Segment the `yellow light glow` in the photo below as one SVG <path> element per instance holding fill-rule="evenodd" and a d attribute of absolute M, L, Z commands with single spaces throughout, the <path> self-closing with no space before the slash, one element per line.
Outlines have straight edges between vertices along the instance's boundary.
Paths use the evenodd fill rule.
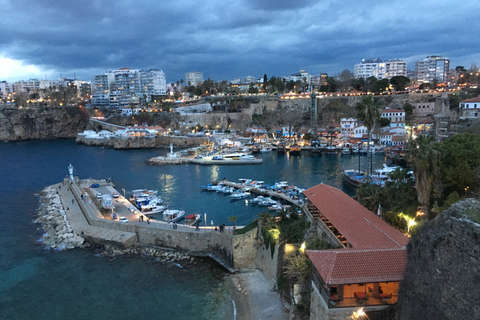
<path fill-rule="evenodd" d="M 304 253 L 306 248 L 306 244 L 304 241 L 301 245 L 300 250 L 303 254 Z"/>

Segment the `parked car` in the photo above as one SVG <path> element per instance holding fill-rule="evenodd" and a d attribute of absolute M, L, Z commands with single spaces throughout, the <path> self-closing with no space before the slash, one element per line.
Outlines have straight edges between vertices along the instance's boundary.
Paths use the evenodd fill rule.
<path fill-rule="evenodd" d="M 120 217 L 118 218 L 120 222 L 129 222 L 129 220 L 125 217 Z"/>
<path fill-rule="evenodd" d="M 119 198 L 119 193 L 117 192 L 113 192 L 112 194 L 113 198 Z"/>
<path fill-rule="evenodd" d="M 101 192 L 97 192 L 96 194 L 96 198 L 99 199 L 103 198 L 102 197 L 102 193 Z"/>

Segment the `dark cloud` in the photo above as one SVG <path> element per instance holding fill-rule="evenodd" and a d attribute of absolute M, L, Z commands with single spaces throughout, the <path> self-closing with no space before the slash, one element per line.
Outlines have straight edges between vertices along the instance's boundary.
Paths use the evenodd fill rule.
<path fill-rule="evenodd" d="M 114 1 L 101 0 L 79 1 L 29 0 L 0 0 L 2 10 L 0 14 L 0 56 L 22 61 L 26 64 L 33 64 L 42 69 L 84 76 L 88 81 L 97 72 L 123 67 L 164 69 L 168 82 L 184 78 L 185 71 L 202 70 L 206 77 L 219 80 L 250 75 L 261 77 L 264 73 L 277 76 L 287 75 L 304 68 L 312 74 L 323 72 L 337 73 L 350 68 L 364 58 L 376 57 L 386 59 L 405 58 L 412 70 L 415 59 L 434 54 L 448 56 L 454 64 L 470 65 L 471 59 L 480 59 L 480 50 L 472 35 L 480 33 L 480 21 L 475 17 L 480 8 L 480 2 L 473 0 L 462 1 L 453 6 L 449 2 L 428 0 L 421 2 L 409 0 L 384 3 L 371 0 L 360 1 L 299 1 L 273 0 L 265 1 L 243 0 L 228 2 L 216 0 L 152 1 L 137 2 L 132 0 Z"/>

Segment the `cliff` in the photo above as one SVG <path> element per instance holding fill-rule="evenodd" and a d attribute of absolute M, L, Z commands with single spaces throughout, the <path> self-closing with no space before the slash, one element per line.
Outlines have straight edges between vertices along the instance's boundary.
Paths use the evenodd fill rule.
<path fill-rule="evenodd" d="M 433 319 L 437 320 L 450 319 L 480 319 L 480 273 L 480 201 L 469 199 L 457 203 L 430 222 L 426 223 L 411 240 L 407 247 L 408 259 L 404 280 L 401 284 L 399 294 L 399 319 L 404 320 L 420 319 L 424 320 Z"/>
<path fill-rule="evenodd" d="M 77 133 L 82 131 L 86 128 L 88 121 L 88 116 L 80 107 L 55 107 L 47 108 L 42 107 L 38 108 L 7 110 L 0 111 L 0 141 L 14 141 L 38 139 L 69 138 L 75 137 Z"/>

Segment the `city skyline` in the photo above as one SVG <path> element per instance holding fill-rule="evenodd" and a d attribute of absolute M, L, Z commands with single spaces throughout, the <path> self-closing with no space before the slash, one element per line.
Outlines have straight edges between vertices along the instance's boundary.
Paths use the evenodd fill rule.
<path fill-rule="evenodd" d="M 475 15 L 480 7 L 480 2 L 471 0 L 455 4 L 444 1 L 378 3 L 374 1 L 352 2 L 347 5 L 336 1 L 317 2 L 309 0 L 291 1 L 240 1 L 231 3 L 209 0 L 199 3 L 192 1 L 147 2 L 137 6 L 133 1 L 112 2 L 101 0 L 86 3 L 24 0 L 0 0 L 2 36 L 0 43 L 0 80 L 13 81 L 35 78 L 40 79 L 74 78 L 91 81 L 95 75 L 123 67 L 138 69 L 158 68 L 165 72 L 168 84 L 185 78 L 185 73 L 193 70 L 202 71 L 205 79 L 230 80 L 251 75 L 256 77 L 287 76 L 302 69 L 314 75 L 325 72 L 333 76 L 345 69 L 353 71 L 354 65 L 363 59 L 378 58 L 388 60 L 397 58 L 406 61 L 409 70 L 413 70 L 417 61 L 431 55 L 441 55 L 450 59 L 452 68 L 461 64 L 468 69 L 472 62 L 480 61 L 480 46 L 470 39 L 480 31 L 480 23 Z"/>

